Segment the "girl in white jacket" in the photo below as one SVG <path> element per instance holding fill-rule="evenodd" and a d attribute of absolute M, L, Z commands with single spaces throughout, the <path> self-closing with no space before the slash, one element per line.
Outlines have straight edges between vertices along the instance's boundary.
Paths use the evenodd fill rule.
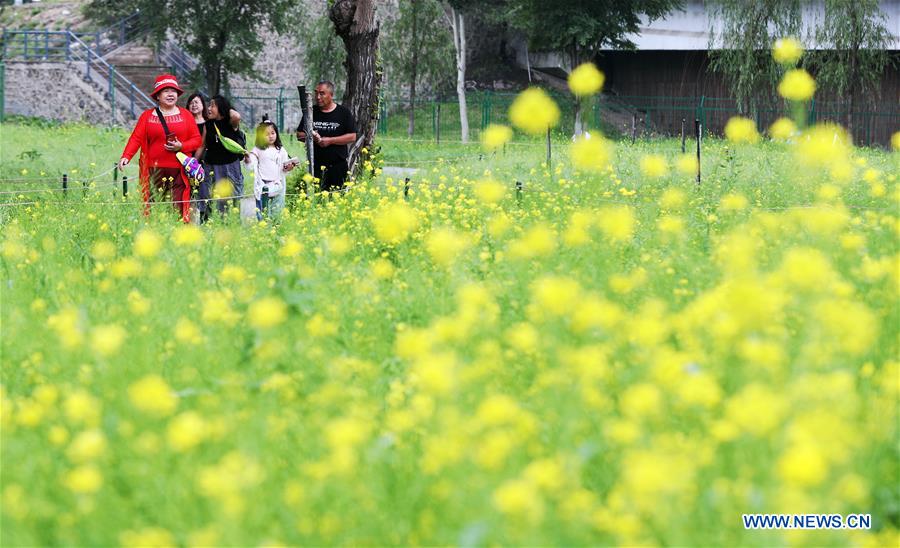
<path fill-rule="evenodd" d="M 284 207 L 286 190 L 286 173 L 292 170 L 299 162 L 295 159 L 291 159 L 282 144 L 277 126 L 269 120 L 265 120 L 256 127 L 256 145 L 245 158 L 245 162 L 254 170 L 254 192 L 258 220 L 262 220 L 265 210 L 273 217 L 277 217 Z M 263 194 L 267 195 L 268 206 L 263 208 Z"/>

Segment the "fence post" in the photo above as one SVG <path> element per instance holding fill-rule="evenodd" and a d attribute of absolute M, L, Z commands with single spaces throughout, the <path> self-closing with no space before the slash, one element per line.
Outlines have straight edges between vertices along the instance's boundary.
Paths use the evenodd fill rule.
<path fill-rule="evenodd" d="M 23 41 L 23 55 L 25 59 L 28 59 L 28 39 L 29 33 L 28 35 L 27 30 L 23 35 L 22 33 Z"/>
<path fill-rule="evenodd" d="M 436 136 L 436 144 L 440 145 L 440 139 L 441 117 L 441 104 L 438 100 L 437 105 L 437 113 Z"/>
<path fill-rule="evenodd" d="M 63 173 L 62 178 L 62 187 L 64 195 L 65 196 L 67 196 L 68 184 L 68 175 Z"/>
<path fill-rule="evenodd" d="M 686 152 L 685 129 L 685 118 L 682 118 L 681 123 L 681 151 L 683 155 Z"/>
<path fill-rule="evenodd" d="M 702 128 L 702 124 L 699 118 L 695 120 L 696 145 L 697 167 L 697 179 L 696 181 L 699 186 L 701 180 L 701 167 L 700 163 L 701 159 L 701 150 Z"/>
<path fill-rule="evenodd" d="M 123 197 L 127 197 L 128 193 L 128 179 L 127 175 L 123 175 L 122 182 L 122 189 Z"/>
<path fill-rule="evenodd" d="M 704 126 L 706 122 L 705 108 L 704 106 L 705 102 L 705 95 L 701 97 L 700 102 L 698 106 L 697 118 Z"/>
<path fill-rule="evenodd" d="M 49 57 L 49 32 L 48 30 L 44 30 L 44 58 L 46 61 Z"/>
<path fill-rule="evenodd" d="M 635 142 L 636 134 L 636 114 L 633 113 L 632 117 L 631 138 L 631 142 L 632 146 Z"/>
<path fill-rule="evenodd" d="M 279 87 L 279 95 L 277 103 L 277 112 L 278 126 L 283 132 L 284 124 L 284 108 L 283 87 Z"/>
<path fill-rule="evenodd" d="M 91 56 L 91 49 L 88 45 L 87 49 L 86 66 L 86 74 L 87 80 L 90 80 L 91 76 L 90 72 Z"/>
<path fill-rule="evenodd" d="M 521 204 L 523 186 L 522 182 L 517 180 L 515 183 L 515 188 L 516 198 L 517 204 Z"/>
<path fill-rule="evenodd" d="M 5 64 L 0 61 L 0 122 L 3 122 L 4 118 L 5 108 Z"/>
<path fill-rule="evenodd" d="M 65 34 L 66 40 L 66 46 L 65 55 L 66 61 L 69 61 L 71 57 L 71 35 L 70 31 L 67 30 Z"/>

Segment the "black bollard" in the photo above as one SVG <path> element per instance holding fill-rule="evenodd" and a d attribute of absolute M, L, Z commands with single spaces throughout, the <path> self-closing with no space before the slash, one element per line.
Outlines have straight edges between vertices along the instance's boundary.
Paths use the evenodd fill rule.
<path fill-rule="evenodd" d="M 122 189 L 123 197 L 127 197 L 128 193 L 128 179 L 127 175 L 123 175 L 122 182 Z"/>
<path fill-rule="evenodd" d="M 407 176 L 407 178 L 405 178 L 404 189 L 404 197 L 407 198 L 408 196 L 409 191 L 410 187 L 410 180 Z"/>
<path fill-rule="evenodd" d="M 65 195 L 67 195 L 68 185 L 68 178 L 67 174 L 63 174 L 62 177 L 62 186 L 64 194 Z"/>

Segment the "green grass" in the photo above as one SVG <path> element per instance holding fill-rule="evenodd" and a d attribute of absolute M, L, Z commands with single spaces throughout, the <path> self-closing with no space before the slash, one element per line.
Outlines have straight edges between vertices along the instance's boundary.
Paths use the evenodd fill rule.
<path fill-rule="evenodd" d="M 805 165 L 790 145 L 769 142 L 739 146 L 711 138 L 703 144 L 702 183 L 671 168 L 681 144 L 674 139 L 616 143 L 611 167 L 598 173 L 579 170 L 568 159 L 568 141 L 557 137 L 550 166 L 543 143 L 512 144 L 488 155 L 476 145 L 383 139 L 380 162 L 421 167 L 405 200 L 400 183 L 383 176 L 362 180 L 342 198 L 290 196 L 288 213 L 276 222 L 243 224 L 235 214 L 187 229 L 166 208 L 143 217 L 135 184 L 124 202 L 107 172 L 82 194 L 81 183 L 113 166 L 128 133 L 77 125 L 0 125 L 0 190 L 56 189 L 68 173 L 72 192 L 6 193 L 0 208 L 1 545 L 522 544 L 815 545 L 896 544 L 898 349 L 898 154 L 855 148 L 839 181 L 824 164 Z M 744 531 L 739 514 L 748 513 L 872 513 L 872 531 Z M 670 173 L 650 179 L 639 166 L 650 153 L 667 159 Z M 478 196 L 488 179 L 501 183 L 504 195 L 493 205 Z"/>

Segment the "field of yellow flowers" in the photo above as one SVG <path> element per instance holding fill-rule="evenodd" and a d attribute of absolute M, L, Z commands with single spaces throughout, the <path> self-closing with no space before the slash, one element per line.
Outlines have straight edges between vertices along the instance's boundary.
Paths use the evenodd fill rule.
<path fill-rule="evenodd" d="M 233 214 L 201 226 L 180 224 L 167 209 L 143 218 L 135 194 L 117 204 L 111 188 L 5 195 L 0 208 L 2 503 L 2 545 L 496 545 L 500 544 L 898 545 L 898 451 L 900 236 L 900 153 L 854 148 L 838 125 L 798 128 L 786 118 L 764 140 L 750 120 L 734 119 L 726 130 L 728 139 L 705 141 L 702 184 L 696 184 L 696 161 L 673 140 L 615 144 L 598 136 L 564 145 L 552 165 L 545 164 L 541 147 L 515 146 L 508 128 L 494 127 L 484 134 L 484 159 L 432 162 L 406 186 L 383 175 L 358 182 L 345 196 L 291 196 L 282 218 L 246 226 Z M 76 126 L 50 129 L 8 125 L 2 128 L 4 175 L 97 173 L 125 142 L 121 133 Z M 740 517 L 746 513 L 870 513 L 871 530 L 809 531 L 747 531 Z M 524 94 L 510 120 L 524 131 L 541 132 L 554 123 L 546 95 Z M 55 154 L 45 143 L 66 142 L 81 153 Z"/>

